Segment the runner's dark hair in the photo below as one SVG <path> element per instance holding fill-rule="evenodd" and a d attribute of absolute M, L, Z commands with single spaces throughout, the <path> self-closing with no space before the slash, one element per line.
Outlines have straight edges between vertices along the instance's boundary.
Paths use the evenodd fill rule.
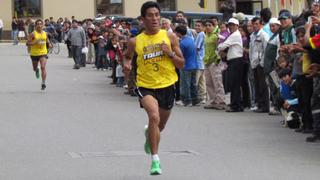
<path fill-rule="evenodd" d="M 37 19 L 35 22 L 36 25 L 39 21 L 40 22 L 43 24 L 43 23 L 42 19 Z"/>
<path fill-rule="evenodd" d="M 141 8 L 141 17 L 145 17 L 146 15 L 147 9 L 152 8 L 156 8 L 160 11 L 158 12 L 161 12 L 160 7 L 158 3 L 153 1 L 148 1 L 144 3 Z"/>

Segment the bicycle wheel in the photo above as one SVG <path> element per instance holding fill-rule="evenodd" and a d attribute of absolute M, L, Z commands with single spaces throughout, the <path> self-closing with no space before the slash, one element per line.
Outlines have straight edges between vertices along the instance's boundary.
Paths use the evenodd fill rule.
<path fill-rule="evenodd" d="M 52 54 L 53 50 L 53 46 L 52 48 L 48 48 L 48 54 Z"/>
<path fill-rule="evenodd" d="M 56 43 L 55 44 L 55 48 L 53 50 L 55 54 L 59 54 L 60 50 L 60 46 L 58 42 Z"/>
<path fill-rule="evenodd" d="M 54 53 L 57 54 L 59 54 L 60 50 L 59 42 L 58 41 L 54 39 L 52 42 L 53 48 L 52 48 Z"/>

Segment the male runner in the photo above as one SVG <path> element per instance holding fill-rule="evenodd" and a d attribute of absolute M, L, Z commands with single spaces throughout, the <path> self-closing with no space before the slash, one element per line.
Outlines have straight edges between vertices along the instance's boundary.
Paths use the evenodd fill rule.
<path fill-rule="evenodd" d="M 171 33 L 160 29 L 160 8 L 158 3 L 152 1 L 148 1 L 141 6 L 141 16 L 146 30 L 136 37 L 131 39 L 128 44 L 128 48 L 125 54 L 125 61 L 124 68 L 126 72 L 131 71 L 131 60 L 135 51 L 137 55 L 137 87 L 136 92 L 139 97 L 140 103 L 147 113 L 149 119 L 149 123 L 146 129 L 146 138 L 145 149 L 146 153 L 152 155 L 152 163 L 150 173 L 152 175 L 160 175 L 161 173 L 160 160 L 158 154 L 158 148 L 160 140 L 160 132 L 164 129 L 174 103 L 174 96 L 175 92 L 174 85 L 178 78 L 174 67 L 182 68 L 184 64 L 184 59 L 182 55 L 177 37 Z"/>
<path fill-rule="evenodd" d="M 45 90 L 46 86 L 46 72 L 47 52 L 48 52 L 46 44 L 48 43 L 50 48 L 51 46 L 49 40 L 45 31 L 43 31 L 43 21 L 39 18 L 35 23 L 35 31 L 30 34 L 28 38 L 27 44 L 30 48 L 30 52 L 33 68 L 37 77 L 39 80 L 40 74 L 39 70 L 38 65 L 40 61 L 41 71 L 41 75 L 42 79 L 41 90 Z"/>

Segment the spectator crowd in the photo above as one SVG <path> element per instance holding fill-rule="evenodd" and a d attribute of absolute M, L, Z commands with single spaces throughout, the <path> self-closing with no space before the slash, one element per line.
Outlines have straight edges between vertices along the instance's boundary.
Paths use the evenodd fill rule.
<path fill-rule="evenodd" d="M 291 128 L 300 133 L 312 133 L 305 141 L 312 142 L 320 140 L 320 54 L 320 4 L 315 0 L 310 9 L 303 12 L 297 16 L 293 16 L 289 10 L 283 9 L 277 14 L 272 14 L 269 8 L 262 9 L 259 16 L 249 19 L 242 14 L 237 14 L 224 22 L 218 17 L 198 20 L 191 23 L 182 11 L 178 11 L 174 19 L 163 17 L 161 21 L 162 29 L 175 33 L 180 40 L 180 47 L 185 60 L 184 68 L 176 70 L 180 80 L 176 83 L 176 105 L 185 107 L 202 106 L 206 109 L 224 110 L 228 112 L 234 112 L 252 111 L 256 113 L 267 113 L 271 115 L 283 116 L 283 126 Z M 74 69 L 79 69 L 91 63 L 96 70 L 106 71 L 111 70 L 111 84 L 128 89 L 124 92 L 135 97 L 135 68 L 129 74 L 123 73 L 123 54 L 126 49 L 128 40 L 143 32 L 143 23 L 139 17 L 131 21 L 106 19 L 99 21 L 88 19 L 79 22 L 74 17 L 70 20 L 66 18 L 59 18 L 56 22 L 51 18 L 45 20 L 45 30 L 50 38 L 54 38 L 61 42 L 65 43 L 68 49 L 68 57 L 74 59 Z M 15 45 L 34 30 L 34 19 L 28 18 L 25 23 L 23 20 L 14 18 L 12 22 L 12 35 Z M 226 100 L 226 94 L 230 94 L 230 102 Z M 135 67 L 135 56 L 132 62 L 133 67 Z"/>

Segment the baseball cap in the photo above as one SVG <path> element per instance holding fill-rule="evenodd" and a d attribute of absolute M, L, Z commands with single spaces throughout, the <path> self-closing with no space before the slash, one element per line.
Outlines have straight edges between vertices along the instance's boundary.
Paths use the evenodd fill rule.
<path fill-rule="evenodd" d="M 289 11 L 285 11 L 281 13 L 278 19 L 278 20 L 291 18 L 292 16 L 290 12 Z"/>
<path fill-rule="evenodd" d="M 238 20 L 234 18 L 230 18 L 228 21 L 228 24 L 232 23 L 233 24 L 239 25 L 239 21 Z"/>
<path fill-rule="evenodd" d="M 276 24 L 281 25 L 280 21 L 278 19 L 273 17 L 273 19 L 272 17 L 269 21 L 269 24 Z"/>
<path fill-rule="evenodd" d="M 312 4 L 312 5 L 319 6 L 320 4 L 319 0 L 314 0 Z"/>

